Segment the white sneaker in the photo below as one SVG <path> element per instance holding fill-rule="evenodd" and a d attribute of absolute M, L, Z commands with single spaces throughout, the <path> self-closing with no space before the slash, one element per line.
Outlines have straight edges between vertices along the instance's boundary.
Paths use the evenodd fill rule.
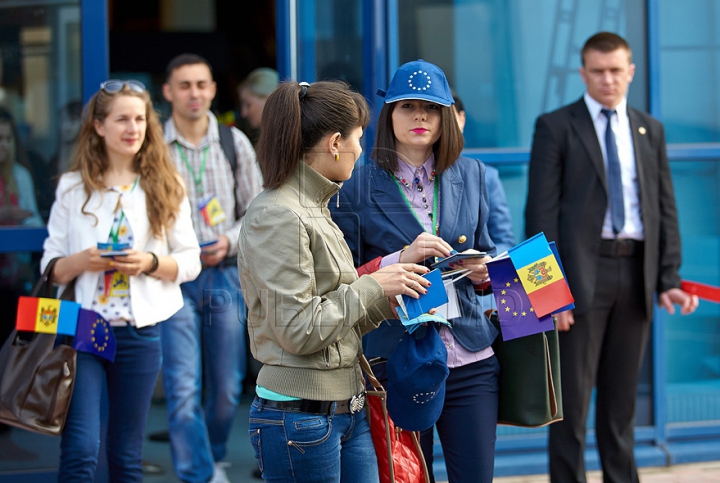
<path fill-rule="evenodd" d="M 229 467 L 231 463 L 225 462 L 216 462 L 214 465 L 214 472 L 212 477 L 209 481 L 209 483 L 230 483 L 230 482 L 227 476 L 225 468 Z"/>

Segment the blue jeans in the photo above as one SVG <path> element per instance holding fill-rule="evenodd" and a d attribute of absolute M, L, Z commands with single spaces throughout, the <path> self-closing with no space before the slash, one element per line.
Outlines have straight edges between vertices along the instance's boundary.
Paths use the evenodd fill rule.
<path fill-rule="evenodd" d="M 202 270 L 197 279 L 181 285 L 185 305 L 162 325 L 163 383 L 167 403 L 171 449 L 175 473 L 184 482 L 207 482 L 212 476 L 215 462 L 226 456 L 226 445 L 241 391 L 246 365 L 245 328 L 245 304 L 241 295 L 237 267 L 210 267 Z"/>
<path fill-rule="evenodd" d="M 378 483 L 379 479 L 376 456 L 365 411 L 353 414 L 338 414 L 324 415 L 280 410 L 263 406 L 256 397 L 250 411 L 249 430 L 250 438 L 264 481 L 279 483 Z"/>
<path fill-rule="evenodd" d="M 142 459 L 143 438 L 153 390 L 161 365 L 160 327 L 155 325 L 138 329 L 131 326 L 113 328 L 117 342 L 117 351 L 114 363 L 85 352 L 77 352 L 77 372 L 73 394 L 61 441 L 61 454 L 58 481 L 72 483 L 94 481 L 99 455 L 101 427 L 101 400 L 103 385 L 107 384 L 109 410 L 106 442 L 110 482 L 143 482 Z"/>

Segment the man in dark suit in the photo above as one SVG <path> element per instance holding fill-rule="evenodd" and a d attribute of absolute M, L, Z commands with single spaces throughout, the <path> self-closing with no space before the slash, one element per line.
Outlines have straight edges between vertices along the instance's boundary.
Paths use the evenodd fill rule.
<path fill-rule="evenodd" d="M 674 303 L 679 305 L 683 314 L 693 313 L 698 303 L 697 297 L 681 290 L 679 272 L 681 249 L 676 209 L 662 123 L 626 105 L 626 92 L 635 71 L 628 42 L 613 33 L 601 32 L 588 39 L 583 48 L 580 74 L 588 90 L 579 101 L 537 118 L 531 155 L 525 221 L 527 237 L 543 230 L 549 240 L 556 240 L 575 301 L 575 310 L 558 314 L 562 378 L 564 420 L 549 426 L 550 477 L 552 482 L 585 482 L 585 425 L 593 386 L 597 386 L 596 435 L 605 482 L 639 482 L 633 453 L 635 401 L 638 376 L 653 314 L 653 295 L 657 291 L 659 305 L 674 314 Z"/>

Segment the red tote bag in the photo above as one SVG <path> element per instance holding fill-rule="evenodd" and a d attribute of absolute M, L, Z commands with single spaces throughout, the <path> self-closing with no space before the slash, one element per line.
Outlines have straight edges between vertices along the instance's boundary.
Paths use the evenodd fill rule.
<path fill-rule="evenodd" d="M 419 442 L 419 432 L 407 431 L 395 426 L 388 414 L 386 405 L 387 394 L 383 387 L 375 377 L 365 356 L 361 354 L 360 359 L 361 366 L 374 390 L 366 392 L 366 401 L 369 412 L 369 424 L 378 462 L 380 483 L 430 483 L 429 475 L 426 463 Z"/>

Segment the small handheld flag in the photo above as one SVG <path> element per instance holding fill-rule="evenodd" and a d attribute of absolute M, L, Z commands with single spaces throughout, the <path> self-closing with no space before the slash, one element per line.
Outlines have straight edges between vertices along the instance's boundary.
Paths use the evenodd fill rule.
<path fill-rule="evenodd" d="M 79 311 L 81 304 L 72 301 L 24 296 L 19 296 L 16 320 L 16 330 L 50 334 L 75 335 Z"/>
<path fill-rule="evenodd" d="M 574 300 L 559 264 L 543 232 L 541 232 L 511 248 L 508 253 L 528 297 L 539 316 L 547 315 L 567 305 L 571 304 Z"/>
<path fill-rule="evenodd" d="M 101 315 L 93 311 L 81 308 L 77 324 L 77 329 L 73 345 L 76 350 L 87 352 L 106 359 L 113 363 L 116 352 L 116 340 L 111 326 Z"/>
<path fill-rule="evenodd" d="M 555 329 L 551 315 L 539 316 L 529 299 L 510 259 L 506 257 L 487 262 L 494 297 L 496 302 L 499 321 L 503 339 L 506 341 Z"/>

